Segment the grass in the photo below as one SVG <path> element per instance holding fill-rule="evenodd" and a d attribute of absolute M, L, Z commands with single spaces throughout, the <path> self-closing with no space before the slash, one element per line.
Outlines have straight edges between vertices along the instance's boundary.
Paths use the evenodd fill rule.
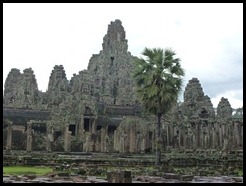
<path fill-rule="evenodd" d="M 32 167 L 28 166 L 5 166 L 7 167 L 3 167 L 3 175 L 28 175 L 33 174 L 31 175 L 35 174 L 37 176 L 47 175 L 49 173 L 53 172 L 53 169 L 49 167 L 40 167 L 36 166 Z"/>
<path fill-rule="evenodd" d="M 238 174 L 236 175 L 242 177 L 243 175 L 243 170 L 238 168 L 234 171 Z"/>

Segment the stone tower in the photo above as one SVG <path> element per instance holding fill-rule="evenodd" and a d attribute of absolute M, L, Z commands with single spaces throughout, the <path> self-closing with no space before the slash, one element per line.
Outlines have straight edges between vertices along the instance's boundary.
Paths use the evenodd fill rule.
<path fill-rule="evenodd" d="M 182 113 L 187 116 L 189 117 L 200 118 L 200 117 L 205 118 L 211 117 L 213 118 L 215 117 L 215 113 L 209 96 L 205 95 L 204 94 L 202 87 L 198 79 L 196 78 L 192 78 L 188 83 L 185 89 L 184 94 L 184 101 L 180 107 L 180 110 L 182 110 Z"/>
<path fill-rule="evenodd" d="M 125 38 L 125 31 L 120 20 L 113 21 L 108 25 L 108 29 L 107 33 L 104 37 L 102 46 L 103 50 L 100 51 L 100 53 L 92 56 L 89 62 L 88 69 L 89 73 L 94 76 L 95 94 L 98 100 L 103 102 L 109 105 L 131 105 L 135 104 L 134 89 L 134 83 L 131 77 L 131 71 L 133 67 L 133 61 L 134 57 L 127 50 L 128 48 L 127 41 Z"/>
<path fill-rule="evenodd" d="M 12 68 L 7 77 L 5 81 L 4 88 L 4 97 L 3 101 L 6 106 L 8 106 L 13 105 L 16 100 L 16 97 L 18 92 L 17 88 L 19 84 L 21 75 L 20 70 L 15 68 Z"/>
<path fill-rule="evenodd" d="M 48 95 L 49 107 L 54 106 L 59 106 L 60 102 L 61 104 L 63 100 L 65 100 L 67 94 L 68 82 L 65 71 L 63 65 L 55 65 L 54 68 L 51 73 L 49 80 L 47 95 Z"/>
<path fill-rule="evenodd" d="M 217 113 L 217 117 L 220 118 L 228 118 L 232 116 L 232 108 L 228 100 L 229 99 L 227 99 L 223 97 L 222 97 L 219 103 L 218 102 Z"/>
<path fill-rule="evenodd" d="M 23 70 L 23 73 L 20 73 L 20 70 L 16 69 L 11 69 L 11 70 L 5 82 L 4 101 L 5 105 L 12 106 L 16 108 L 34 108 L 37 104 L 39 100 L 39 97 L 38 88 L 34 72 L 31 67 Z"/>

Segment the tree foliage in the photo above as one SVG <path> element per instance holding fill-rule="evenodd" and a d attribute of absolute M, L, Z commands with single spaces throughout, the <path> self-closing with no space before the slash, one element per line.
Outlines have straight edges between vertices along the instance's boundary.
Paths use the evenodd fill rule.
<path fill-rule="evenodd" d="M 156 129 L 156 165 L 159 166 L 161 162 L 161 117 L 165 114 L 171 109 L 173 105 L 177 103 L 178 95 L 181 90 L 183 81 L 181 76 L 184 76 L 184 71 L 181 67 L 179 58 L 175 58 L 176 53 L 170 49 L 152 48 L 154 49 L 146 48 L 142 53 L 145 58 L 139 58 L 135 60 L 135 65 L 134 78 L 136 82 L 137 88 L 137 92 L 143 105 L 147 111 L 157 116 L 158 119 Z"/>
<path fill-rule="evenodd" d="M 184 76 L 184 71 L 181 67 L 179 58 L 175 58 L 176 53 L 170 49 L 165 50 L 158 48 L 150 49 L 146 47 L 142 53 L 146 59 L 142 58 L 135 60 L 135 69 L 134 78 L 138 87 L 137 91 L 143 104 L 148 111 L 153 114 L 157 115 L 165 113 L 170 110 L 172 104 L 177 102 L 178 95 L 182 87 L 182 76 Z"/>

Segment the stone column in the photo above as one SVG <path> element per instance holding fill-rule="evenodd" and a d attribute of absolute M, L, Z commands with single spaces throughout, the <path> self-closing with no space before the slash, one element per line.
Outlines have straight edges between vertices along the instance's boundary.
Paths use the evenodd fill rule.
<path fill-rule="evenodd" d="M 101 152 L 105 152 L 106 150 L 105 151 L 106 145 L 106 133 L 105 128 L 102 127 L 101 132 Z"/>
<path fill-rule="evenodd" d="M 200 148 L 200 122 L 198 122 L 195 124 L 196 130 L 195 134 L 196 132 L 196 143 L 195 141 L 196 145 L 196 148 Z"/>
<path fill-rule="evenodd" d="M 156 147 L 155 143 L 156 144 L 155 140 L 156 136 L 155 133 L 156 133 L 155 129 L 156 130 L 155 128 L 152 132 L 152 141 L 151 139 L 152 146 L 152 150 L 151 148 L 152 152 L 155 152 Z"/>
<path fill-rule="evenodd" d="M 79 124 L 78 127 L 79 125 L 78 130 L 78 136 L 81 138 L 83 136 L 84 126 L 84 117 L 85 116 L 81 115 Z"/>
<path fill-rule="evenodd" d="M 211 149 L 212 147 L 212 125 L 210 121 L 208 124 L 208 131 L 207 129 L 208 133 L 208 139 L 207 144 L 208 142 L 208 148 Z"/>
<path fill-rule="evenodd" d="M 141 152 L 145 152 L 146 148 L 146 137 L 145 136 L 147 135 L 143 135 L 142 138 L 142 143 Z"/>
<path fill-rule="evenodd" d="M 186 150 L 187 146 L 187 137 L 188 131 L 187 134 L 184 132 L 183 145 L 183 146 Z M 189 129 L 184 129 L 187 130 Z"/>
<path fill-rule="evenodd" d="M 222 129 L 222 125 L 220 122 L 218 130 L 219 132 L 219 146 L 218 146 L 221 150 L 223 146 L 223 140 L 222 135 L 223 137 Z"/>
<path fill-rule="evenodd" d="M 222 141 L 221 148 L 223 149 L 225 145 L 224 146 L 225 138 L 226 136 L 227 138 L 226 133 L 226 126 L 224 122 L 221 127 L 221 135 Z"/>
<path fill-rule="evenodd" d="M 193 130 L 192 139 L 192 149 L 196 149 L 197 148 L 196 143 L 196 136 L 195 131 L 196 130 L 192 129 Z"/>
<path fill-rule="evenodd" d="M 27 152 L 31 152 L 32 148 L 32 122 L 27 122 L 27 149 L 26 147 Z"/>
<path fill-rule="evenodd" d="M 6 149 L 7 151 L 11 151 L 12 145 L 12 129 L 13 131 L 12 126 L 13 122 L 9 121 L 8 123 L 7 134 L 7 140 Z"/>
<path fill-rule="evenodd" d="M 241 130 L 241 144 L 242 146 L 239 148 L 243 148 L 243 125 L 242 123 L 240 124 Z"/>
<path fill-rule="evenodd" d="M 71 150 L 71 131 L 68 130 L 68 126 L 67 124 L 64 130 L 64 151 L 66 152 L 70 152 Z"/>
<path fill-rule="evenodd" d="M 92 120 L 92 133 L 96 133 L 96 119 L 94 117 Z"/>
<path fill-rule="evenodd" d="M 240 144 L 240 139 L 239 126 L 240 126 L 238 122 L 234 122 L 234 129 L 235 133 L 234 133 L 236 141 L 237 147 L 237 149 Z"/>
<path fill-rule="evenodd" d="M 215 149 L 217 148 L 217 139 L 218 141 L 217 137 L 216 130 L 216 125 L 215 127 L 216 123 L 213 123 L 212 132 L 212 148 Z"/>
<path fill-rule="evenodd" d="M 114 143 L 113 144 L 114 150 L 118 151 L 119 150 L 118 147 L 118 137 L 117 133 L 118 133 L 116 129 L 114 132 Z"/>
<path fill-rule="evenodd" d="M 130 127 L 130 135 L 129 133 L 130 137 L 130 147 L 129 151 L 132 153 L 135 152 L 136 146 L 136 125 L 134 122 Z"/>
<path fill-rule="evenodd" d="M 182 134 L 183 132 L 180 126 L 179 131 L 179 143 L 178 141 L 179 145 L 179 148 L 182 147 L 183 143 L 182 145 Z"/>
<path fill-rule="evenodd" d="M 167 128 L 166 132 L 167 130 L 167 146 L 170 146 L 170 129 L 168 128 L 170 128 L 167 124 L 166 130 Z"/>
<path fill-rule="evenodd" d="M 119 145 L 119 152 L 122 153 L 124 148 L 123 149 L 123 145 L 124 141 L 123 143 L 124 138 L 123 135 L 125 134 L 120 134 Z"/>
<path fill-rule="evenodd" d="M 51 149 L 51 141 L 52 143 L 54 139 L 53 138 L 53 128 L 49 122 L 47 123 L 46 124 L 47 132 L 46 130 L 47 139 L 46 150 L 49 152 L 53 151 Z"/>

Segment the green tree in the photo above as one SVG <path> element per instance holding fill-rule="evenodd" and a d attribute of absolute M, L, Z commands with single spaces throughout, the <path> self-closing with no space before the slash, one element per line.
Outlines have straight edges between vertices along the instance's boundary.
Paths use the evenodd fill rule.
<path fill-rule="evenodd" d="M 145 48 L 142 54 L 145 58 L 139 58 L 135 60 L 135 67 L 133 75 L 135 81 L 137 86 L 137 92 L 142 103 L 145 109 L 150 113 L 156 115 L 158 119 L 156 129 L 156 158 L 155 162 L 156 166 L 160 166 L 161 162 L 161 117 L 167 113 L 177 101 L 179 93 L 181 90 L 183 81 L 182 76 L 184 76 L 184 71 L 181 67 L 179 58 L 175 58 L 176 53 L 170 49 L 152 48 L 154 49 Z"/>
<path fill-rule="evenodd" d="M 233 115 L 234 118 L 240 118 L 241 117 L 242 119 L 243 115 L 243 106 L 236 109 L 233 109 L 234 112 L 235 110 L 235 113 Z"/>

